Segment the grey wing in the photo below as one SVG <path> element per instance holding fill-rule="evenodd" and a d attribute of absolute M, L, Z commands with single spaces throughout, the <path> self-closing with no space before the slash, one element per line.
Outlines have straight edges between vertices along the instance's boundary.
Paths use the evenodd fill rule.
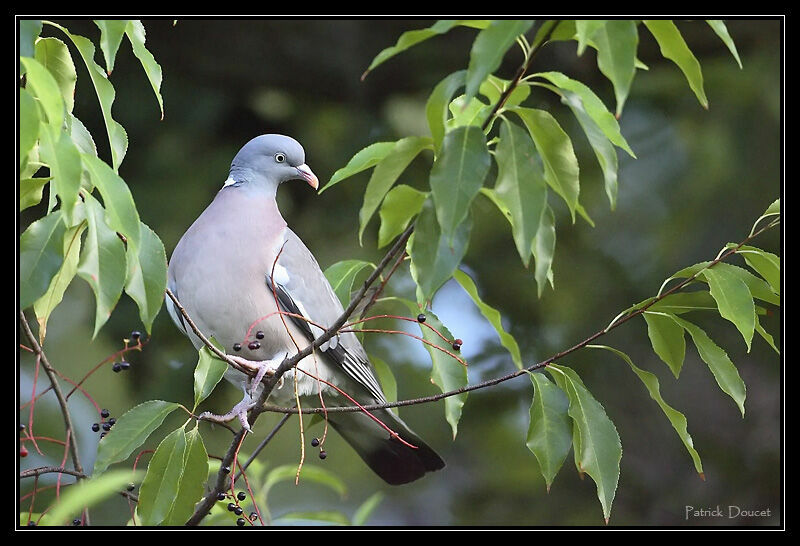
<path fill-rule="evenodd" d="M 316 338 L 342 314 L 343 307 L 312 254 L 294 232 L 287 228 L 285 242 L 276 265 L 273 278 L 273 272 L 267 272 L 267 287 L 270 291 L 274 289 L 282 310 L 303 316 L 312 322 L 289 316 L 310 341 Z M 321 346 L 320 350 L 354 380 L 364 387 L 378 403 L 385 403 L 386 399 L 374 374 L 366 353 L 354 333 L 342 333 Z"/>

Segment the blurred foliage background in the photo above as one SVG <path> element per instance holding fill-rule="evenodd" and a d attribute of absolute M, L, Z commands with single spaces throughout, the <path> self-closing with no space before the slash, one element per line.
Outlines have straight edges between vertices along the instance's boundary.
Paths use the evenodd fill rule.
<path fill-rule="evenodd" d="M 470 251 L 464 261 L 487 303 L 499 309 L 529 363 L 564 349 L 607 324 L 621 310 L 655 293 L 664 279 L 682 267 L 714 257 L 723 244 L 744 238 L 753 222 L 781 192 L 782 26 L 778 20 L 734 20 L 726 22 L 744 63 L 741 71 L 723 44 L 702 20 L 678 23 L 702 67 L 711 109 L 703 111 L 677 67 L 661 57 L 652 36 L 641 30 L 639 56 L 651 69 L 638 74 L 619 124 L 639 159 L 620 154 L 619 204 L 610 212 L 596 159 L 569 111 L 545 90 L 534 88 L 528 104 L 548 109 L 573 137 L 581 168 L 582 200 L 597 226 L 571 222 L 563 202 L 550 200 L 557 217 L 555 287 L 537 300 L 533 274 L 522 267 L 505 221 L 485 198 L 476 198 Z M 428 26 L 431 21 L 377 20 L 185 20 L 145 20 L 147 45 L 163 68 L 164 121 L 140 66 L 124 42 L 111 77 L 117 92 L 113 114 L 127 130 L 131 145 L 119 172 L 130 186 L 142 219 L 162 237 L 169 255 L 182 234 L 219 190 L 239 146 L 260 133 L 291 134 L 305 146 L 308 163 L 323 183 L 357 151 L 373 142 L 427 133 L 423 107 L 432 88 L 444 76 L 467 65 L 473 29 L 457 28 L 407 51 L 359 81 L 372 58 L 405 30 Z M 702 482 L 670 425 L 622 360 L 604 352 L 581 351 L 562 362 L 575 368 L 615 422 L 623 443 L 621 474 L 610 525 L 776 525 L 781 519 L 782 389 L 780 359 L 758 336 L 749 355 L 734 325 L 718 319 L 699 323 L 728 352 L 748 387 L 744 420 L 692 348 L 678 382 L 651 350 L 643 320 L 632 321 L 601 340 L 628 353 L 638 365 L 659 375 L 665 400 L 684 413 L 707 473 Z M 312 483 L 280 484 L 269 495 L 273 517 L 294 510 L 340 510 L 348 514 L 377 489 L 386 496 L 368 523 L 379 525 L 602 525 L 602 515 L 591 480 L 580 480 L 569 455 L 549 494 L 525 441 L 532 390 L 529 380 L 522 378 L 470 394 L 454 441 L 440 403 L 401 409 L 401 416 L 446 459 L 447 468 L 409 486 L 388 487 L 332 432 L 324 463 L 310 451 L 306 465 L 323 465 L 346 481 L 348 492 L 343 498 Z M 116 375 L 107 364 L 87 381 L 84 388 L 116 417 L 143 400 L 157 398 L 190 404 L 196 352 L 161 309 L 144 352 L 130 354 L 131 370 Z M 278 194 L 283 214 L 324 267 L 346 258 L 381 259 L 375 247 L 378 222 L 374 218 L 361 248 L 357 240 L 357 215 L 368 174 L 359 175 L 318 197 L 304 184 L 286 184 Z M 131 330 L 141 329 L 135 305 L 125 296 L 98 337 L 91 340 L 94 305 L 89 285 L 76 279 L 50 320 L 45 348 L 54 366 L 75 380 L 119 347 Z M 514 366 L 470 300 L 450 281 L 435 298 L 433 309 L 464 345 L 471 383 L 510 371 Z M 410 337 L 367 337 L 367 351 L 391 364 L 398 380 L 400 399 L 432 394 L 427 353 Z M 549 44 L 534 61 L 533 71 L 558 70 L 589 85 L 613 109 L 613 87 L 598 71 L 593 49 L 576 58 L 574 41 Z M 79 65 L 75 112 L 95 136 L 101 158 L 109 158 L 100 113 L 84 67 Z M 91 468 L 98 437 L 89 427 L 98 419 L 88 401 L 71 398 L 84 466 Z M 299 462 L 299 431 L 293 418 L 260 458 L 268 466 Z M 36 434 L 64 434 L 55 399 L 47 396 L 36 405 Z M 685 518 L 685 507 L 770 510 L 770 518 Z M 121 496 L 92 511 L 94 520 L 123 525 L 131 515 Z M 237 401 L 240 393 L 224 383 L 202 407 L 220 412 Z M 231 436 L 225 429 L 206 426 L 209 454 L 223 456 Z M 30 399 L 32 358 L 21 355 L 20 402 Z M 88 20 L 56 21 L 97 43 L 100 31 Z M 431 157 L 423 153 L 399 181 L 417 186 Z M 242 450 L 252 449 L 279 418 L 264 415 Z M 23 467 L 60 461 L 62 451 L 44 446 L 45 458 L 32 451 Z M 388 291 L 413 295 L 407 270 L 394 276 Z M 510 79 L 522 57 L 514 48 L 497 74 Z M 754 244 L 779 253 L 780 235 L 773 231 Z M 761 320 L 767 330 L 780 339 L 780 312 Z M 20 214 L 20 233 L 42 211 L 35 207 Z M 153 448 L 163 435 L 157 433 L 145 447 Z M 322 434 L 317 423 L 305 437 Z"/>

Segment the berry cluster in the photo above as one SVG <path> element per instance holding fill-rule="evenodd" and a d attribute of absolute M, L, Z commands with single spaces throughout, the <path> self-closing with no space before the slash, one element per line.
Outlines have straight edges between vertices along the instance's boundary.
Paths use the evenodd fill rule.
<path fill-rule="evenodd" d="M 235 502 L 228 502 L 227 507 L 228 511 L 233 512 L 236 516 L 240 516 L 236 521 L 237 526 L 244 526 L 247 522 L 246 518 L 242 517 L 244 510 L 238 503 L 246 500 L 247 494 L 243 491 L 239 491 L 234 498 Z M 217 494 L 217 500 L 221 502 L 227 500 L 228 496 L 225 492 L 221 492 Z M 248 520 L 253 521 L 257 518 L 257 514 L 254 512 L 250 514 Z"/>
<path fill-rule="evenodd" d="M 110 414 L 109 409 L 102 409 L 100 413 L 101 418 L 105 420 L 100 423 L 93 423 L 91 426 L 91 430 L 94 432 L 99 432 L 102 427 L 103 432 L 100 434 L 100 438 L 103 438 L 109 432 L 116 422 L 116 418 L 112 417 L 109 418 Z"/>

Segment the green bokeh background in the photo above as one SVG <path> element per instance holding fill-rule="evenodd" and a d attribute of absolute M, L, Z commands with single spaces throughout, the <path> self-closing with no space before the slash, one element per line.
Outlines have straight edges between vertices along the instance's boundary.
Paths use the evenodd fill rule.
<path fill-rule="evenodd" d="M 712 258 L 727 241 L 739 241 L 781 190 L 781 22 L 776 20 L 736 20 L 727 22 L 745 67 L 741 71 L 721 41 L 702 20 L 678 24 L 702 65 L 710 110 L 699 105 L 678 67 L 662 58 L 652 37 L 641 27 L 639 56 L 651 69 L 638 72 L 619 124 L 639 159 L 620 154 L 618 210 L 610 212 L 596 159 L 569 110 L 535 87 L 527 104 L 549 109 L 573 138 L 581 169 L 581 199 L 597 226 L 571 222 L 564 203 L 551 198 L 556 214 L 555 292 L 548 288 L 538 300 L 533 275 L 522 267 L 505 220 L 485 198 L 477 197 L 473 210 L 475 225 L 464 267 L 475 279 L 485 301 L 501 311 L 507 328 L 516 336 L 526 362 L 535 362 L 576 343 L 608 323 L 621 310 L 655 293 L 664 279 L 681 267 Z M 126 128 L 131 145 L 119 172 L 131 187 L 142 220 L 161 236 L 168 253 L 225 181 L 232 156 L 250 137 L 269 132 L 289 134 L 304 144 L 308 163 L 323 183 L 368 143 L 427 133 L 423 106 L 432 87 L 447 74 L 466 67 L 474 29 L 457 28 L 407 51 L 359 80 L 372 58 L 405 30 L 427 27 L 431 21 L 365 20 L 184 20 L 145 20 L 147 45 L 163 69 L 164 120 L 140 65 L 124 41 L 110 78 L 117 92 L 113 115 Z M 583 350 L 560 362 L 575 368 L 617 425 L 623 445 L 621 475 L 610 525 L 777 525 L 782 517 L 782 406 L 780 358 L 758 336 L 749 355 L 733 324 L 700 315 L 694 318 L 728 352 L 748 387 L 744 420 L 691 347 L 679 382 L 650 349 L 643 319 L 632 321 L 601 340 L 628 353 L 636 364 L 659 375 L 665 400 L 686 414 L 694 442 L 703 459 L 706 481 L 699 479 L 678 437 L 628 366 L 609 353 Z M 549 494 L 525 441 L 532 390 L 529 380 L 521 378 L 470 394 L 454 441 L 440 403 L 401 409 L 401 416 L 445 458 L 448 467 L 411 485 L 391 488 L 375 476 L 333 432 L 328 438 L 324 463 L 309 448 L 306 465 L 321 465 L 343 478 L 348 490 L 343 498 L 313 483 L 280 484 L 269 494 L 272 517 L 296 510 L 340 510 L 349 515 L 375 490 L 385 495 L 369 524 L 474 526 L 602 525 L 603 519 L 592 480 L 580 480 L 569 455 Z M 85 383 L 85 389 L 116 417 L 143 400 L 158 398 L 191 405 L 195 352 L 162 308 L 144 352 L 130 354 L 131 370 L 115 375 L 107 364 Z M 349 258 L 377 261 L 383 253 L 375 249 L 377 217 L 368 228 L 363 248 L 357 242 L 358 211 L 368 175 L 362 174 L 317 197 L 305 184 L 287 184 L 278 192 L 282 213 L 324 266 Z M 125 296 L 97 338 L 91 339 L 94 303 L 89 286 L 78 278 L 51 319 L 44 347 L 54 366 L 75 379 L 118 348 L 132 329 L 142 329 L 134 303 Z M 457 285 L 447 284 L 432 307 L 464 345 L 472 383 L 513 369 L 495 334 Z M 367 350 L 390 364 L 398 380 L 400 399 L 432 394 L 427 353 L 409 337 L 368 337 Z M 593 49 L 577 58 L 575 41 L 547 45 L 533 64 L 534 71 L 557 70 L 586 83 L 613 109 L 613 87 L 598 71 Z M 78 69 L 75 113 L 94 135 L 101 157 L 109 158 L 97 101 L 85 70 L 73 51 Z M 260 458 L 267 467 L 299 462 L 298 420 L 292 419 Z M 84 465 L 91 468 L 98 439 L 89 426 L 99 419 L 85 399 L 71 398 Z M 62 438 L 63 429 L 54 399 L 50 395 L 36 405 L 35 433 Z M 686 506 L 711 509 L 771 510 L 770 518 L 685 518 Z M 94 523 L 125 524 L 131 513 L 121 496 L 91 511 Z M 222 412 L 239 399 L 238 390 L 223 383 L 201 408 Z M 202 425 L 209 453 L 223 456 L 231 435 L 225 429 Z M 432 157 L 422 154 L 399 181 L 422 188 Z M 20 468 L 60 463 L 62 450 L 44 446 L 44 458 L 32 451 Z M 30 398 L 32 358 L 21 354 L 20 403 Z M 261 418 L 243 450 L 252 449 L 279 418 L 271 414 Z M 88 20 L 57 21 L 98 43 L 99 30 Z M 407 270 L 393 277 L 389 292 L 414 297 Z M 507 55 L 498 75 L 511 78 L 522 57 L 517 48 Z M 780 235 L 774 230 L 754 244 L 779 253 Z M 765 328 L 780 340 L 780 312 L 762 318 Z M 20 214 L 20 232 L 43 211 L 36 207 Z M 176 414 L 154 436 L 157 441 L 182 421 Z M 51 490 L 40 495 L 37 510 L 47 504 Z M 42 35 L 60 36 L 46 25 Z M 318 424 L 306 436 L 322 434 Z"/>

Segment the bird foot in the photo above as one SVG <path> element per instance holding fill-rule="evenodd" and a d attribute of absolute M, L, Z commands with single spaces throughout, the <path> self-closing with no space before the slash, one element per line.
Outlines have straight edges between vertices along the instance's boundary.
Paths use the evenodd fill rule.
<path fill-rule="evenodd" d="M 258 386 L 264 377 L 272 377 L 276 372 L 280 364 L 288 356 L 288 352 L 285 356 L 268 360 L 256 361 L 250 360 L 234 355 L 229 355 L 230 358 L 239 364 L 244 368 L 256 372 L 256 374 L 249 383 L 248 390 L 250 397 L 255 398 Z M 281 387 L 283 378 L 281 376 Z"/>
<path fill-rule="evenodd" d="M 198 417 L 201 419 L 219 423 L 226 423 L 236 418 L 238 418 L 243 427 L 247 432 L 252 433 L 247 417 L 247 412 L 255 406 L 257 402 L 246 392 L 244 398 L 231 409 L 228 413 L 221 415 L 214 414 L 210 412 L 204 412 Z"/>

